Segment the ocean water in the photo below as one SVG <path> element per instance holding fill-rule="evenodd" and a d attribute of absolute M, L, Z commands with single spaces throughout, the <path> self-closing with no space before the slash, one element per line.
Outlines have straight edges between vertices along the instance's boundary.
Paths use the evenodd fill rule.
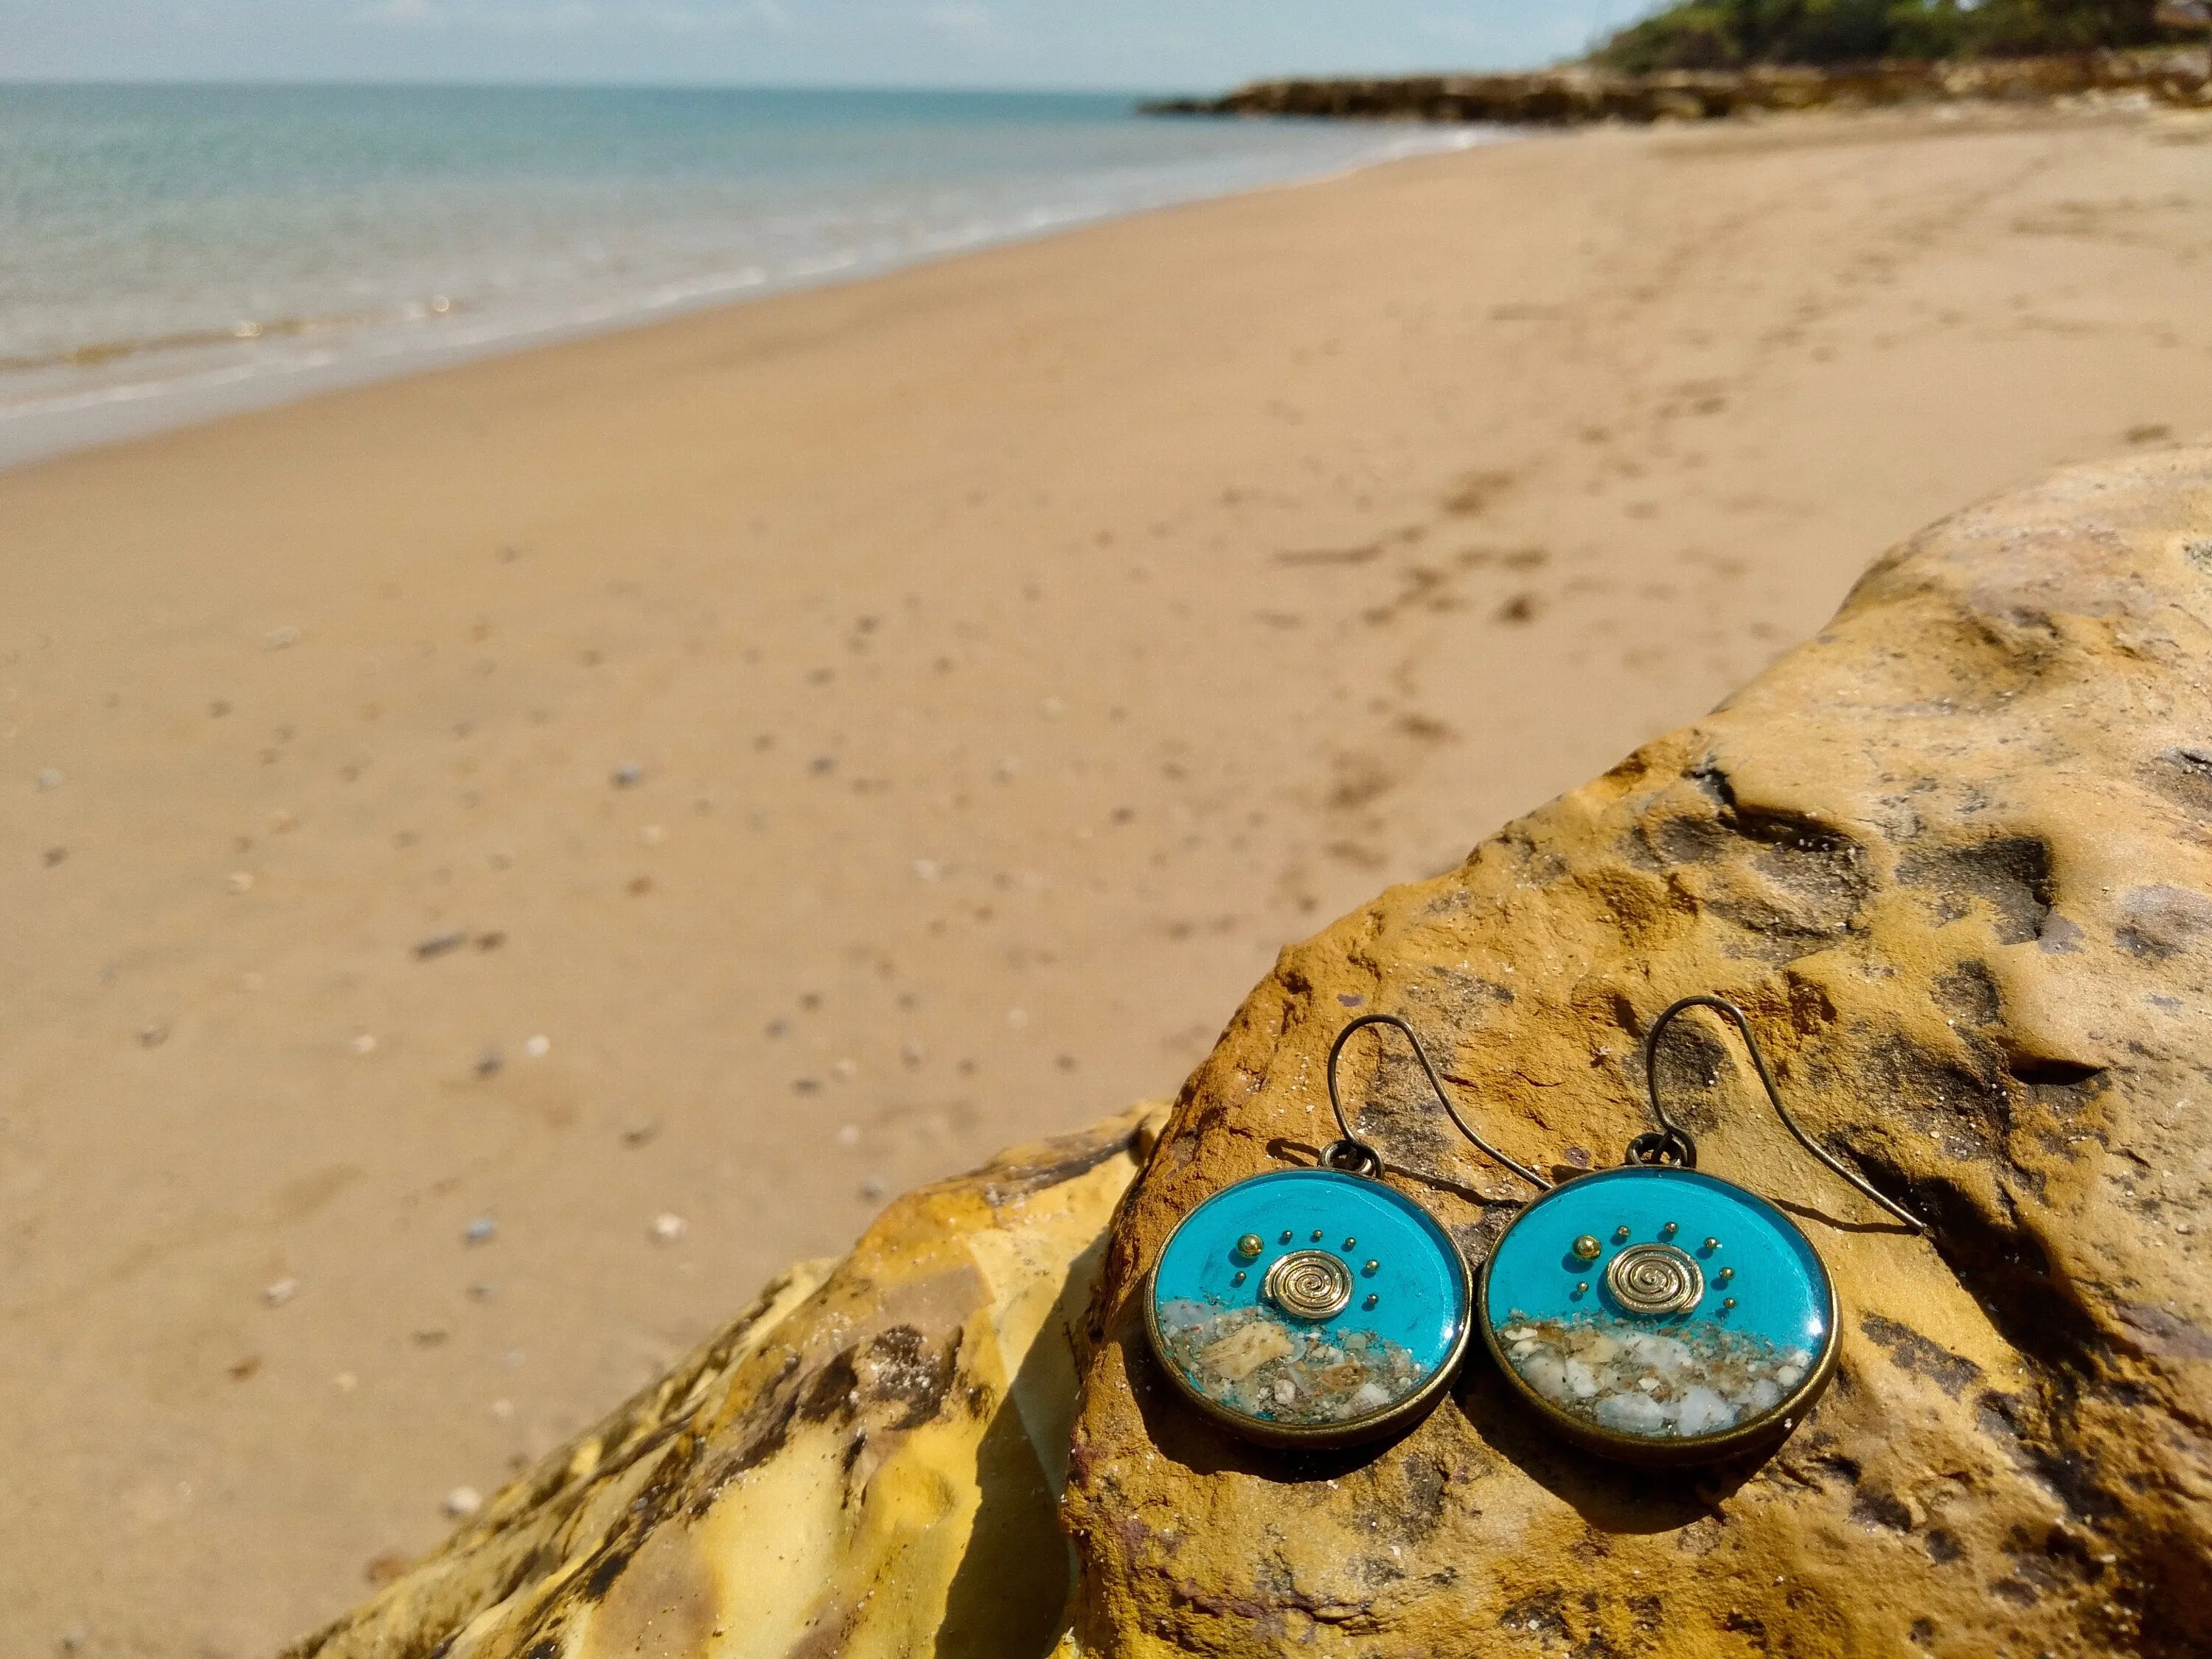
<path fill-rule="evenodd" d="M 851 276 L 1152 207 L 1319 176 L 1418 151 L 1460 147 L 1494 136 L 1479 130 L 1138 118 L 1133 98 L 1103 95 L 786 90 L 0 85 L 0 465 L 366 379 L 707 304 Z"/>

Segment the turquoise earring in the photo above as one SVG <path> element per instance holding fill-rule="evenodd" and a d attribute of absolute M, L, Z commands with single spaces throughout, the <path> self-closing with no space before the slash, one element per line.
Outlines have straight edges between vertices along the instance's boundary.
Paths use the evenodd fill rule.
<path fill-rule="evenodd" d="M 1486 1144 L 1459 1116 L 1413 1029 L 1396 1016 L 1374 1014 L 1352 1021 L 1338 1036 L 1329 1054 L 1327 1082 L 1340 1137 L 1322 1151 L 1319 1167 L 1289 1168 L 1244 1179 L 1199 1205 L 1175 1229 L 1155 1264 L 1143 1294 L 1148 1334 L 1155 1358 L 1184 1397 L 1205 1415 L 1242 1437 L 1273 1445 L 1337 1446 L 1376 1437 L 1419 1418 L 1447 1388 L 1471 1339 L 1474 1300 L 1469 1268 L 1452 1239 L 1422 1207 L 1384 1182 L 1382 1156 L 1354 1134 L 1338 1091 L 1339 1062 L 1347 1040 L 1364 1025 L 1389 1026 L 1405 1035 L 1443 1110 L 1474 1144 L 1540 1188 L 1549 1183 Z"/>
<path fill-rule="evenodd" d="M 1626 1164 L 1569 1181 L 1530 1204 L 1507 1230 L 1483 1266 L 1477 1302 L 1484 1342 L 1516 1392 L 1554 1429 L 1589 1449 L 1630 1461 L 1664 1464 L 1710 1461 L 1774 1445 L 1792 1431 L 1832 1376 L 1836 1362 L 1838 1313 L 1834 1285 L 1818 1253 L 1798 1226 L 1771 1203 L 1737 1185 L 1698 1171 L 1696 1144 L 1661 1102 L 1656 1065 L 1660 1039 L 1672 1020 L 1694 1006 L 1717 1011 L 1736 1027 L 1771 1103 L 1786 1127 L 1812 1156 L 1917 1235 L 1925 1226 L 1813 1141 L 1788 1111 L 1743 1012 L 1718 996 L 1692 996 L 1673 1004 L 1655 1020 L 1644 1043 L 1648 1097 L 1659 1128 L 1631 1142 Z"/>

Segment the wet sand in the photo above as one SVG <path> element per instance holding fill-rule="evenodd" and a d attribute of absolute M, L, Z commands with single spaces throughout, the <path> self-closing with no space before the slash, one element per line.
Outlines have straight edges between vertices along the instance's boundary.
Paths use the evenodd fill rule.
<path fill-rule="evenodd" d="M 870 281 L 357 391 L 0 476 L 0 1410 L 14 1448 L 0 1491 L 0 1651 L 245 1657 L 317 1623 L 442 1533 L 453 1487 L 494 1488 L 729 1315 L 785 1260 L 840 1249 L 890 1192 L 1176 1086 L 1278 949 L 1391 881 L 1434 872 L 1504 822 L 1709 705 L 1822 621 L 1873 554 L 1934 516 L 2053 465 L 2212 429 L 2212 148 L 2201 125 L 2051 117 L 2019 121 L 1814 118 L 1759 127 L 1550 137 L 1139 218 Z"/>

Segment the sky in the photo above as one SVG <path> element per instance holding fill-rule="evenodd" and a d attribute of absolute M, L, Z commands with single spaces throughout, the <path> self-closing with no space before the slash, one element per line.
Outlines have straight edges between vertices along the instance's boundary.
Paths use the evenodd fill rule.
<path fill-rule="evenodd" d="M 1604 32 L 1651 8 L 1648 0 L 0 0 L 0 80 L 270 80 L 1097 88 L 1120 90 L 1206 90 L 1267 76 L 1532 66 L 1576 54 Z"/>

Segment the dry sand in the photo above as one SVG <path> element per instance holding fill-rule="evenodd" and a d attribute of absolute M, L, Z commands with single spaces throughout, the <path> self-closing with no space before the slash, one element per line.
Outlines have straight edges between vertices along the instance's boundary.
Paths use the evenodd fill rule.
<path fill-rule="evenodd" d="M 1711 703 L 1822 620 L 1872 553 L 1936 514 L 2059 462 L 2212 427 L 2212 145 L 2154 121 L 1808 120 L 1757 128 L 1550 137 L 1182 210 L 324 399 L 0 477 L 0 855 L 7 895 L 0 1030 L 0 1652 L 246 1657 L 331 1614 L 442 1531 L 450 1487 L 491 1488 L 651 1375 L 790 1258 L 841 1249 L 890 1191 L 1174 1086 L 1279 947 L 1390 881 L 1435 871 L 1502 823 Z"/>

